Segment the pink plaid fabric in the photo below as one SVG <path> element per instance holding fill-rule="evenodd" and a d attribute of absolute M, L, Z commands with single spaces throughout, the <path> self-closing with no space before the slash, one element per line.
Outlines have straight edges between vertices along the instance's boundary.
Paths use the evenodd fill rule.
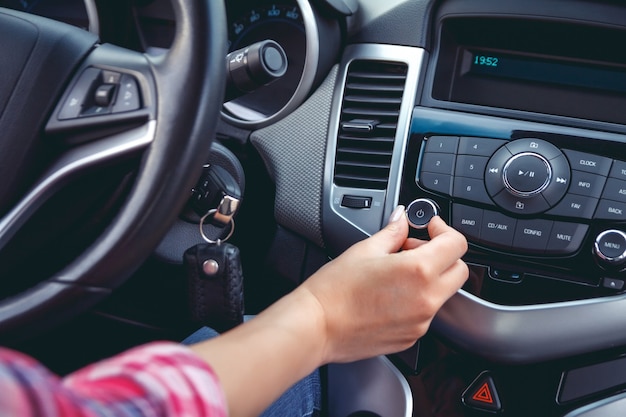
<path fill-rule="evenodd" d="M 168 342 L 154 342 L 131 350 L 80 370 L 62 379 L 53 374 L 32 358 L 15 351 L 0 348 L 0 416 L 41 417 L 223 417 L 227 415 L 225 398 L 216 375 L 210 367 L 185 346 Z"/>

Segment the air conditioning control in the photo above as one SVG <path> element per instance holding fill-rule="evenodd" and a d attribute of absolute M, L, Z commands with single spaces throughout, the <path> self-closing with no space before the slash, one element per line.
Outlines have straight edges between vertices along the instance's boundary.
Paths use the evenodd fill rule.
<path fill-rule="evenodd" d="M 626 233 L 619 230 L 607 230 L 599 234 L 594 243 L 594 252 L 601 261 L 607 264 L 615 266 L 620 265 L 626 262 Z"/>

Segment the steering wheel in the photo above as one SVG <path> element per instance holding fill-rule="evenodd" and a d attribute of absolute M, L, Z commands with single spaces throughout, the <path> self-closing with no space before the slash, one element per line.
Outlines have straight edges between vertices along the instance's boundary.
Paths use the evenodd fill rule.
<path fill-rule="evenodd" d="M 88 309 L 125 281 L 150 254 L 170 227 L 184 205 L 207 157 L 221 108 L 225 81 L 225 61 L 227 40 L 225 10 L 222 0 L 172 0 L 176 18 L 175 42 L 165 55 L 153 56 L 99 43 L 96 37 L 83 30 L 57 22 L 7 9 L 0 9 L 0 66 L 0 133 L 0 174 L 4 180 L 0 183 L 0 250 L 8 245 L 19 230 L 43 204 L 70 180 L 96 165 L 123 159 L 143 152 L 135 183 L 119 213 L 92 245 L 57 273 L 32 288 L 0 301 L 0 339 L 7 341 L 19 340 Z M 91 140 L 70 146 L 42 173 L 32 157 L 45 146 L 44 133 L 69 134 L 88 131 Z M 25 185 L 24 179 L 39 177 Z"/>

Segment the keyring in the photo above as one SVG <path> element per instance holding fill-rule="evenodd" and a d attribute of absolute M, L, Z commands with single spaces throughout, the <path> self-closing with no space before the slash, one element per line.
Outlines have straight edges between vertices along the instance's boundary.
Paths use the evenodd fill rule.
<path fill-rule="evenodd" d="M 223 242 L 227 241 L 232 235 L 235 227 L 235 223 L 233 218 L 230 219 L 230 231 L 227 236 L 223 239 L 218 239 L 215 241 L 209 238 L 204 232 L 203 226 L 205 221 L 207 217 L 211 216 L 217 212 L 217 209 L 212 209 L 205 214 L 200 220 L 199 224 L 199 228 L 201 236 L 207 243 L 220 245 Z"/>

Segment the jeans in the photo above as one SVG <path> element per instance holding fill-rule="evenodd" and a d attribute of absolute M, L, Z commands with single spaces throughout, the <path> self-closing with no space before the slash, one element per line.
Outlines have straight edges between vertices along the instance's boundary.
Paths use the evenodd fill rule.
<path fill-rule="evenodd" d="M 321 387 L 319 371 L 314 371 L 313 373 L 296 383 L 280 397 L 267 409 L 261 415 L 261 417 L 313 417 L 319 415 L 321 407 Z M 198 330 L 181 342 L 187 344 L 197 343 L 219 335 L 216 331 L 207 327 L 203 327 Z"/>

